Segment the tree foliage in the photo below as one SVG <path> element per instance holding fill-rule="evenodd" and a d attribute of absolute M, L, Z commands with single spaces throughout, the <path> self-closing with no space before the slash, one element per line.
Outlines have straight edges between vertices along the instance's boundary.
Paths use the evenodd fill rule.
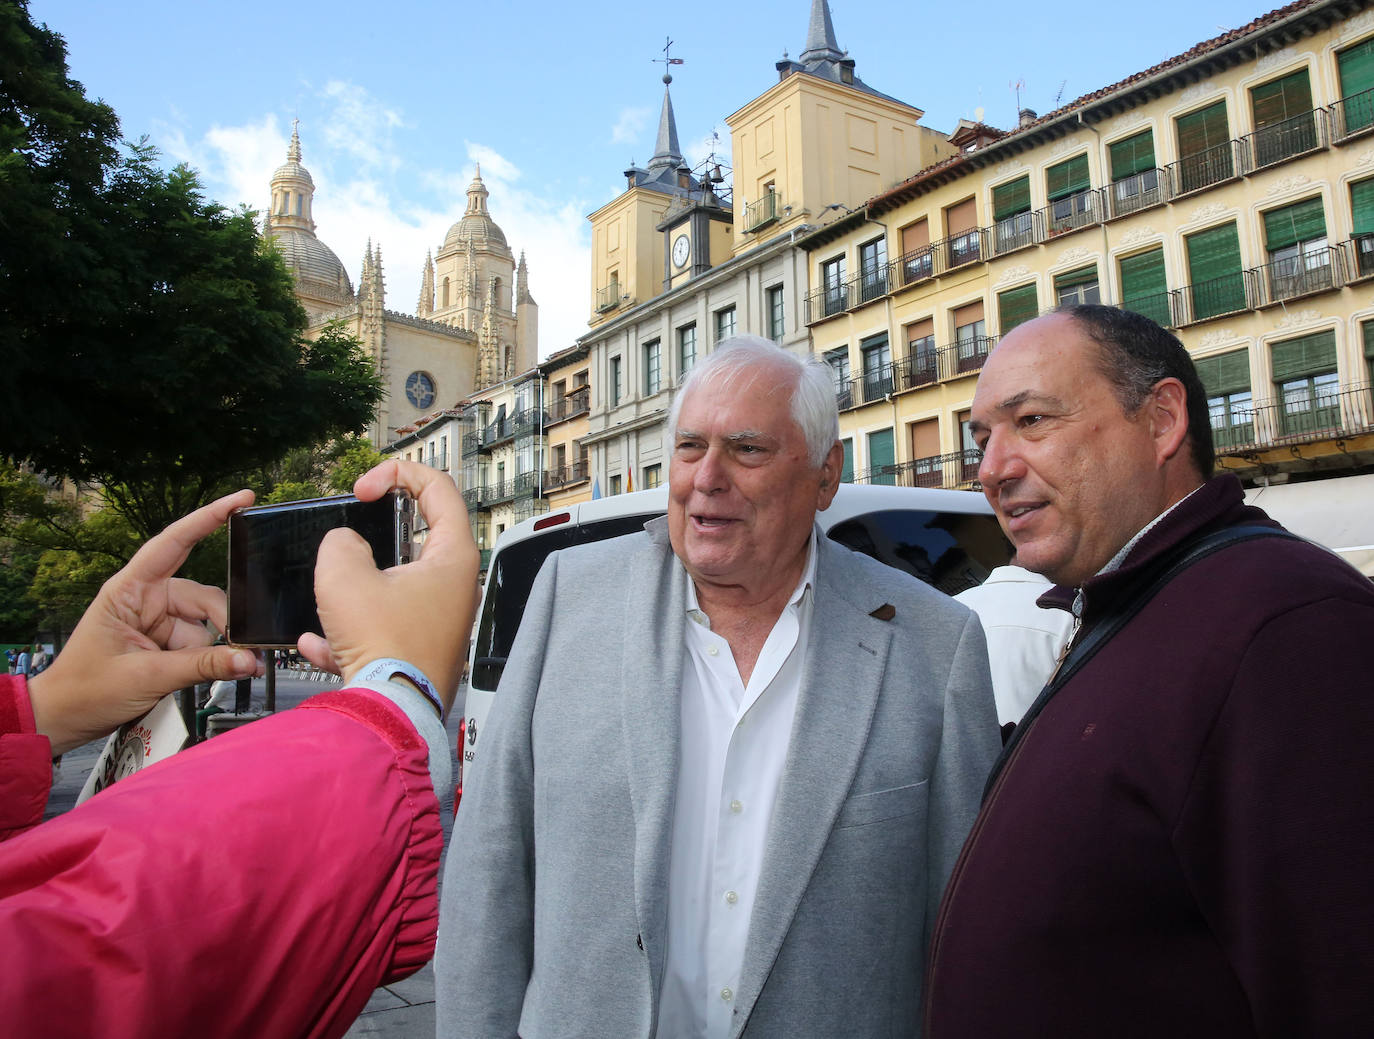
<path fill-rule="evenodd" d="M 30 21 L 25 2 L 0 3 L 0 316 L 5 376 L 22 390 L 0 414 L 0 452 L 50 475 L 95 483 L 138 535 L 146 538 L 187 512 L 271 466 L 292 448 L 328 442 L 366 428 L 383 393 L 371 360 L 342 325 L 330 326 L 312 342 L 304 336 L 306 320 L 279 254 L 263 242 L 250 211 L 231 212 L 204 197 L 195 173 L 182 165 L 164 172 L 146 142 L 117 149 L 118 121 L 108 106 L 87 100 L 81 85 L 68 78 L 62 38 Z"/>

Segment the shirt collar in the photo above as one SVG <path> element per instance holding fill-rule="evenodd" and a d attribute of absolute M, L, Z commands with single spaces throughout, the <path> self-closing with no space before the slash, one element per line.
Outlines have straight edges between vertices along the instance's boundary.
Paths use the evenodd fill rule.
<path fill-rule="evenodd" d="M 792 608 L 798 606 L 807 592 L 814 588 L 817 560 L 817 545 L 818 529 L 814 523 L 807 544 L 807 556 L 803 571 L 787 605 Z M 709 629 L 710 625 L 708 617 L 700 608 L 694 582 L 690 577 L 686 582 L 686 612 L 688 617 Z"/>
<path fill-rule="evenodd" d="M 1195 494 L 1204 484 L 1196 488 L 1187 495 L 1153 519 L 1125 544 L 1104 566 L 1097 574 L 1100 575 L 1112 572 L 1119 568 L 1132 550 L 1144 536 L 1167 516 Z"/>

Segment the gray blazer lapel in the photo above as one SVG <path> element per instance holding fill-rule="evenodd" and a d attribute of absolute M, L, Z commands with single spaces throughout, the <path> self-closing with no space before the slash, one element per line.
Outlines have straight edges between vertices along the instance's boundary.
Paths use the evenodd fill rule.
<path fill-rule="evenodd" d="M 736 1036 L 744 1026 L 774 962 L 850 788 L 867 743 L 891 645 L 891 626 L 850 601 L 856 591 L 845 583 L 844 560 L 850 551 L 835 544 L 819 536 L 814 610 L 805 672 L 748 935 L 737 1001 Z M 875 600 L 870 610 L 884 605 Z"/>
<path fill-rule="evenodd" d="M 623 577 L 628 598 L 624 636 L 627 647 L 621 678 L 624 750 L 635 823 L 634 867 L 636 908 L 642 942 L 649 961 L 655 1022 L 666 953 L 666 891 L 680 747 L 679 695 L 682 678 L 683 636 L 681 607 L 685 600 L 685 574 L 668 545 L 665 525 L 648 524 L 652 547 L 634 554 Z"/>

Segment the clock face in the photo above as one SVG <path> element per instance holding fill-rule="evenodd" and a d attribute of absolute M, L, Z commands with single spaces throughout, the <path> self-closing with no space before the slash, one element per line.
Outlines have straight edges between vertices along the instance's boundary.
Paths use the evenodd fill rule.
<path fill-rule="evenodd" d="M 427 408 L 433 403 L 435 396 L 435 387 L 432 379 L 427 373 L 420 371 L 414 371 L 406 378 L 405 389 L 407 398 L 414 407 L 421 409 Z"/>
<path fill-rule="evenodd" d="M 690 243 L 686 234 L 679 234 L 675 240 L 672 247 L 672 260 L 675 266 L 680 268 L 686 265 L 689 257 Z"/>

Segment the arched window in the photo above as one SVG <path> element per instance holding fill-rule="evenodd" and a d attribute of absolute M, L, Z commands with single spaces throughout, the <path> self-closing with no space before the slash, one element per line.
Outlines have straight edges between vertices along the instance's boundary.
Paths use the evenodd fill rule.
<path fill-rule="evenodd" d="M 443 279 L 442 286 L 442 291 L 441 295 L 442 301 L 441 306 L 447 308 L 450 304 L 450 280 L 447 276 Z"/>

